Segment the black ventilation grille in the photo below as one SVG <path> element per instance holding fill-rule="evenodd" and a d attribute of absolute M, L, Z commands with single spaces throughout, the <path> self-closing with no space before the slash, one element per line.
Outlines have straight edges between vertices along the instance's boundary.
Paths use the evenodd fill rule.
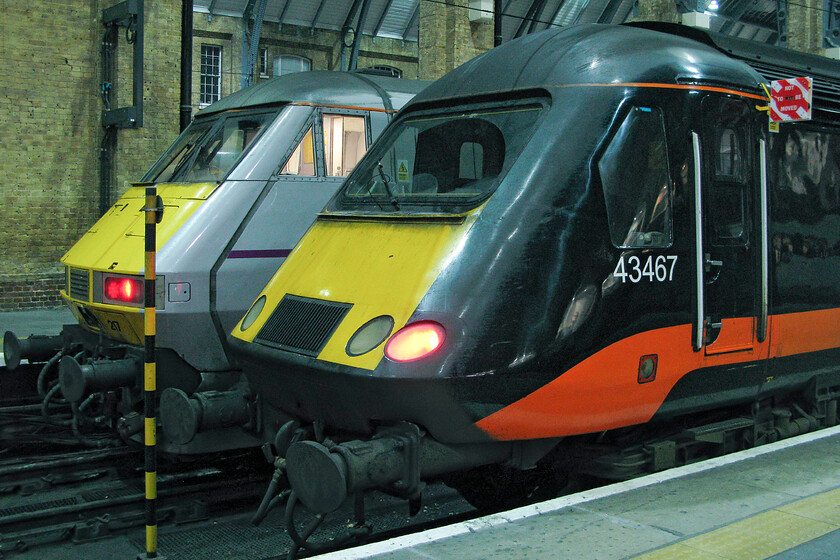
<path fill-rule="evenodd" d="M 339 303 L 301 297 L 286 294 L 256 337 L 255 342 L 265 345 L 313 357 L 318 355 L 353 304 Z"/>
<path fill-rule="evenodd" d="M 813 103 L 816 108 L 840 113 L 840 83 L 808 70 L 796 72 L 784 67 L 748 60 L 744 61 L 751 66 L 768 81 L 787 79 L 802 76 L 809 76 L 813 78 Z"/>
<path fill-rule="evenodd" d="M 89 297 L 89 274 L 87 270 L 70 268 L 69 275 L 69 296 L 75 299 L 84 301 L 88 301 Z"/>

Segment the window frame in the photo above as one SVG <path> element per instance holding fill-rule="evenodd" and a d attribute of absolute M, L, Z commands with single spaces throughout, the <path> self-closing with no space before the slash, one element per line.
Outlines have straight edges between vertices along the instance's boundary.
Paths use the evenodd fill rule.
<path fill-rule="evenodd" d="M 703 160 L 704 183 L 706 206 L 703 214 L 710 247 L 746 247 L 750 245 L 753 232 L 753 221 L 754 203 L 750 198 L 752 192 L 750 184 L 754 179 L 753 158 L 752 126 L 750 105 L 741 98 L 707 96 L 703 101 L 705 113 L 716 118 L 706 120 L 704 128 L 704 145 L 710 153 Z M 721 215 L 721 205 L 716 203 L 720 198 L 720 194 L 737 192 L 740 203 L 742 234 L 737 237 L 726 237 L 720 234 L 722 224 L 718 219 Z M 718 163 L 724 134 L 728 130 L 733 130 L 741 151 L 738 164 L 740 168 L 736 174 L 720 172 Z M 721 127 L 718 116 L 722 114 L 724 104 L 741 106 L 741 113 L 732 126 Z M 712 111 L 708 109 L 710 103 L 716 104 Z"/>
<path fill-rule="evenodd" d="M 233 109 L 195 119 L 185 131 L 178 137 L 146 172 L 143 177 L 142 182 L 152 182 L 159 183 L 158 178 L 167 169 L 158 167 L 168 159 L 186 133 L 196 124 L 203 125 L 204 121 L 208 123 L 208 128 L 196 138 L 196 144 L 203 142 L 206 137 L 214 135 L 224 127 L 226 121 L 231 117 L 244 117 L 260 115 L 269 115 L 266 123 L 248 144 L 247 148 L 241 152 L 224 175 L 219 178 L 217 182 L 222 183 L 240 164 L 243 160 L 259 142 L 268 129 L 275 123 L 279 114 L 284 110 L 285 106 L 273 108 L 256 108 L 245 111 L 238 109 Z M 183 163 L 196 158 L 196 154 L 191 154 Z M 174 182 L 182 182 L 179 177 Z M 171 179 L 164 182 L 171 182 Z"/>
<path fill-rule="evenodd" d="M 297 181 L 343 181 L 349 176 L 333 176 L 327 174 L 324 135 L 324 114 L 360 117 L 364 118 L 365 140 L 366 145 L 364 158 L 372 146 L 372 136 L 370 112 L 365 110 L 327 107 L 316 106 L 298 133 L 293 144 L 284 156 L 272 176 L 272 180 Z M 289 159 L 305 137 L 306 131 L 313 129 L 313 146 L 315 158 L 315 175 L 289 175 L 281 173 Z"/>
<path fill-rule="evenodd" d="M 324 127 L 325 117 L 328 115 L 361 117 L 363 119 L 365 146 L 365 155 L 370 148 L 372 143 L 370 124 L 370 115 L 368 111 L 338 108 L 319 108 L 318 115 L 319 113 L 318 123 L 321 133 L 321 144 L 323 149 L 324 167 L 324 177 L 344 180 L 350 175 L 329 175 L 327 167 L 326 139 Z M 364 153 L 362 157 L 355 162 L 354 168 L 364 157 Z"/>
<path fill-rule="evenodd" d="M 281 76 L 293 73 L 311 71 L 312 69 L 312 59 L 302 55 L 287 53 L 281 53 L 274 58 L 274 76 Z M 294 60 L 300 62 L 305 61 L 307 66 L 305 69 L 299 70 L 294 70 L 290 72 L 283 72 L 283 62 Z"/>
<path fill-rule="evenodd" d="M 517 97 L 495 98 L 489 101 L 466 98 L 443 107 L 422 108 L 399 115 L 370 148 L 359 164 L 370 158 L 379 159 L 391 148 L 395 135 L 402 133 L 402 123 L 418 119 L 432 119 L 468 113 L 535 110 L 536 116 L 527 133 L 520 138 L 521 148 L 510 161 L 505 160 L 493 187 L 475 197 L 444 200 L 433 197 L 419 197 L 415 200 L 399 199 L 399 212 L 403 214 L 434 215 L 457 215 L 468 212 L 481 205 L 494 194 L 528 148 L 533 137 L 551 107 L 551 96 L 543 90 L 530 90 Z M 387 201 L 387 197 L 380 194 L 364 197 L 346 194 L 348 189 L 354 183 L 354 177 L 359 171 L 358 165 L 346 179 L 341 189 L 330 202 L 326 210 L 330 213 L 351 215 L 366 214 L 380 215 L 393 213 L 396 209 Z"/>
<path fill-rule="evenodd" d="M 269 51 L 267 48 L 262 48 L 259 50 L 258 63 L 258 74 L 260 78 L 270 78 Z"/>
<path fill-rule="evenodd" d="M 216 101 L 220 100 L 222 96 L 222 77 L 223 49 L 222 45 L 202 43 L 200 47 L 199 106 L 201 108 L 206 107 Z M 206 58 L 210 58 L 212 56 L 217 59 L 217 64 L 214 68 L 209 62 L 205 62 Z M 215 51 L 216 55 L 205 54 L 205 49 Z M 207 69 L 215 69 L 215 73 L 210 73 Z M 208 87 L 212 90 L 208 92 Z"/>
<path fill-rule="evenodd" d="M 674 246 L 674 237 L 675 185 L 668 132 L 667 112 L 660 105 L 638 99 L 625 99 L 618 108 L 606 135 L 597 150 L 592 160 L 591 171 L 592 176 L 597 178 L 603 199 L 605 215 L 607 222 L 607 230 L 611 243 L 615 248 L 623 250 L 655 250 L 668 249 Z M 667 199 L 666 234 L 664 243 L 627 243 L 630 232 L 624 233 L 624 242 L 620 243 L 613 239 L 613 225 L 611 221 L 607 188 L 600 166 L 601 161 L 631 114 L 635 110 L 640 110 L 657 114 L 659 118 L 660 129 L 662 134 L 665 169 L 667 180 Z"/>

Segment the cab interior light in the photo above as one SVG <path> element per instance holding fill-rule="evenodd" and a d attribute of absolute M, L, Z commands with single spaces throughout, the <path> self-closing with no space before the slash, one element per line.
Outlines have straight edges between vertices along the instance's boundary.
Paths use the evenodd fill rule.
<path fill-rule="evenodd" d="M 385 354 L 389 359 L 400 362 L 413 361 L 427 356 L 435 352 L 442 346 L 446 336 L 444 328 L 439 323 L 424 321 L 408 325 L 396 333 L 388 342 L 385 348 Z"/>

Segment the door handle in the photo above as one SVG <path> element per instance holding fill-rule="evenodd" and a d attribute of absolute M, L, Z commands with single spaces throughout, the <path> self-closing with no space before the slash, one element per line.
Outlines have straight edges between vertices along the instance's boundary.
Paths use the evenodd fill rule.
<path fill-rule="evenodd" d="M 723 326 L 722 322 L 713 322 L 712 316 L 707 316 L 705 320 L 704 337 L 704 342 L 707 346 L 713 344 L 717 339 L 721 332 Z"/>
<path fill-rule="evenodd" d="M 721 260 L 712 259 L 710 253 L 705 253 L 704 257 L 704 269 L 707 274 L 712 273 L 712 267 L 716 267 L 715 268 L 714 274 L 706 277 L 706 283 L 710 284 L 716 281 L 720 274 L 723 265 L 723 261 Z"/>
<path fill-rule="evenodd" d="M 706 318 L 706 327 L 712 329 L 720 329 L 724 326 L 722 322 L 713 322 L 712 318 L 710 316 Z"/>
<path fill-rule="evenodd" d="M 706 252 L 704 261 L 706 273 L 710 271 L 712 266 L 718 267 L 722 267 L 724 261 L 720 260 L 716 260 L 712 259 L 710 254 Z"/>

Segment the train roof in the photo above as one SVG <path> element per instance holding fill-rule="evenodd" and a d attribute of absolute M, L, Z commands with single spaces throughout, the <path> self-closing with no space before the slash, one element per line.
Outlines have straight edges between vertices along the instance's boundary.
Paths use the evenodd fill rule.
<path fill-rule="evenodd" d="M 401 106 L 429 84 L 420 80 L 400 79 L 356 72 L 318 71 L 291 73 L 273 78 L 233 93 L 199 111 L 196 116 L 218 113 L 226 110 L 286 103 L 308 103 L 320 105 L 337 105 L 392 110 Z"/>
<path fill-rule="evenodd" d="M 427 88 L 411 102 L 412 106 L 438 103 L 449 98 L 472 96 L 480 97 L 506 91 L 546 89 L 575 84 L 615 84 L 656 83 L 716 86 L 763 94 L 760 84 L 773 78 L 816 75 L 815 107 L 821 105 L 820 88 L 840 91 L 840 64 L 823 57 L 802 54 L 786 49 L 737 40 L 676 24 L 641 24 L 619 25 L 588 24 L 540 32 L 512 41 L 479 56 L 451 72 Z M 840 110 L 840 95 L 835 106 Z"/>
<path fill-rule="evenodd" d="M 840 113 L 840 61 L 825 57 L 738 38 L 671 23 L 638 22 L 624 25 L 641 27 L 668 33 L 682 35 L 710 45 L 736 59 L 743 61 L 760 74 L 766 82 L 793 77 L 808 76 L 814 79 L 813 98 L 817 109 Z"/>

